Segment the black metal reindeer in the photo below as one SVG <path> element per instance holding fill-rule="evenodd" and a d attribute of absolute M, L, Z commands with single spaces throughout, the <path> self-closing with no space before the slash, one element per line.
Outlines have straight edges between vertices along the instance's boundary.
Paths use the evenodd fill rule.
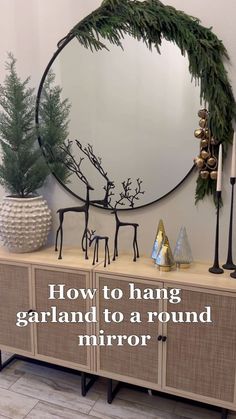
<path fill-rule="evenodd" d="M 89 241 L 89 248 L 95 240 L 94 252 L 93 257 L 93 263 L 91 264 L 95 265 L 95 261 L 98 262 L 99 260 L 98 256 L 99 254 L 99 243 L 100 241 L 104 241 L 105 243 L 105 250 L 104 263 L 104 267 L 106 267 L 107 263 L 110 264 L 110 257 L 108 241 L 109 243 L 109 237 L 107 236 L 103 236 L 93 235 L 95 234 L 95 230 L 91 230 L 91 233 L 88 229 L 87 233 Z"/>
<path fill-rule="evenodd" d="M 113 195 L 112 189 L 114 189 L 114 182 L 109 180 L 107 174 L 102 167 L 101 163 L 101 159 L 94 154 L 92 146 L 88 144 L 85 148 L 77 139 L 76 142 L 77 146 L 106 180 L 106 186 L 104 186 L 105 194 L 104 198 L 100 200 L 90 200 L 90 191 L 95 190 L 90 185 L 87 179 L 81 169 L 81 164 L 84 158 L 82 158 L 77 162 L 71 151 L 72 145 L 72 141 L 69 140 L 62 145 L 60 147 L 66 157 L 63 163 L 71 173 L 74 173 L 86 186 L 86 198 L 83 205 L 74 207 L 62 208 L 57 211 L 59 215 L 59 226 L 56 233 L 55 247 L 55 251 L 57 251 L 58 238 L 60 233 L 60 242 L 59 255 L 58 259 L 62 259 L 63 235 L 63 229 L 64 215 L 69 212 L 84 213 L 85 217 L 85 225 L 82 240 L 82 249 L 85 253 L 85 259 L 88 259 L 88 238 L 87 234 L 88 230 L 89 213 L 89 209 L 91 202 L 107 208 L 109 205 L 111 196 Z M 107 248 L 109 253 L 108 244 L 105 243 L 105 256 L 107 253 Z M 108 259 L 110 264 L 110 256 Z"/>
<path fill-rule="evenodd" d="M 115 261 L 118 256 L 118 237 L 119 231 L 121 227 L 131 227 L 134 229 L 133 242 L 133 249 L 134 253 L 133 260 L 135 263 L 138 257 L 139 259 L 139 252 L 137 238 L 137 231 L 139 224 L 131 222 L 124 222 L 119 220 L 117 205 L 124 205 L 124 200 L 128 200 L 129 203 L 132 208 L 134 207 L 134 201 L 139 199 L 139 195 L 144 193 L 144 191 L 141 191 L 142 180 L 137 179 L 137 186 L 132 195 L 132 187 L 131 189 L 132 182 L 129 177 L 126 182 L 122 182 L 123 191 L 120 194 L 120 199 L 116 202 L 114 210 L 112 212 L 115 216 L 116 226 L 114 242 L 114 246 L 113 261 Z"/>
<path fill-rule="evenodd" d="M 135 223 L 125 222 L 120 221 L 118 217 L 117 210 L 112 211 L 112 214 L 115 214 L 116 226 L 115 237 L 114 242 L 114 246 L 113 261 L 115 261 L 118 256 L 118 235 L 120 227 L 132 227 L 134 228 L 133 245 L 134 254 L 133 261 L 135 262 L 139 256 L 139 252 L 137 240 L 137 229 L 139 225 L 140 224 Z"/>
<path fill-rule="evenodd" d="M 67 159 L 64 163 L 68 169 L 78 177 L 86 186 L 86 199 L 84 205 L 59 209 L 57 212 L 59 215 L 59 226 L 56 233 L 55 247 L 55 251 L 59 250 L 58 249 L 58 237 L 60 233 L 60 243 L 59 254 L 58 259 L 62 259 L 63 235 L 63 227 L 64 217 L 65 213 L 71 212 L 78 213 L 84 213 L 85 219 L 85 225 L 83 234 L 82 239 L 82 249 L 85 253 L 85 259 L 88 259 L 88 241 L 87 234 L 89 217 L 90 195 L 90 191 L 93 190 L 89 183 L 87 179 L 84 175 L 81 170 L 81 164 L 84 158 L 80 158 L 79 162 L 76 161 L 71 151 L 71 141 L 69 141 L 62 146 L 61 145 L 62 150 L 66 153 Z"/>
<path fill-rule="evenodd" d="M 64 215 L 69 212 L 84 213 L 85 215 L 85 225 L 82 240 L 82 248 L 85 253 L 85 258 L 88 259 L 88 238 L 90 247 L 93 241 L 95 242 L 93 265 L 98 258 L 99 240 L 105 240 L 105 264 L 110 263 L 110 259 L 108 243 L 108 236 L 95 236 L 94 238 L 88 237 L 89 233 L 88 227 L 89 215 L 89 210 L 90 204 L 96 204 L 105 208 L 109 208 L 113 209 L 113 214 L 115 214 L 116 226 L 114 245 L 114 250 L 113 261 L 118 255 L 118 235 L 120 227 L 133 227 L 134 231 L 133 242 L 134 256 L 133 260 L 136 261 L 139 256 L 139 252 L 137 240 L 137 229 L 139 225 L 136 223 L 131 223 L 120 221 L 117 213 L 118 209 L 117 208 L 118 205 L 124 205 L 124 200 L 128 201 L 130 207 L 134 207 L 135 200 L 139 200 L 139 195 L 144 193 L 141 189 L 142 180 L 137 179 L 137 186 L 132 194 L 132 182 L 130 178 L 123 182 L 122 183 L 123 190 L 120 194 L 120 199 L 116 202 L 114 208 L 111 202 L 111 198 L 114 194 L 113 190 L 115 187 L 114 182 L 109 179 L 107 174 L 102 167 L 101 162 L 101 158 L 96 156 L 93 151 L 93 147 L 89 144 L 85 147 L 77 140 L 75 140 L 77 146 L 106 181 L 106 186 L 104 186 L 105 194 L 104 199 L 94 200 L 90 200 L 90 191 L 94 190 L 81 170 L 81 164 L 84 159 L 82 156 L 78 163 L 71 151 L 72 145 L 72 141 L 69 140 L 62 145 L 60 147 L 63 152 L 63 163 L 71 173 L 74 173 L 86 186 L 86 199 L 83 205 L 74 207 L 62 208 L 57 211 L 59 215 L 59 226 L 56 233 L 55 250 L 57 251 L 58 238 L 60 233 L 60 246 L 58 259 L 62 259 L 63 235 L 63 229 Z"/>
<path fill-rule="evenodd" d="M 89 204 L 90 206 L 89 194 L 90 190 L 93 190 L 92 186 L 86 185 L 87 192 L 86 193 L 86 200 L 84 204 L 84 205 L 74 207 L 62 208 L 57 211 L 59 215 L 59 226 L 56 233 L 55 247 L 55 251 L 59 250 L 57 248 L 59 232 L 60 234 L 60 243 L 59 254 L 58 259 L 62 259 L 63 236 L 63 225 L 64 217 L 65 213 L 71 212 L 78 213 L 84 213 L 85 217 L 85 225 L 81 243 L 82 245 L 82 249 L 85 253 L 85 259 L 88 259 L 88 246 L 87 233 L 89 217 Z"/>

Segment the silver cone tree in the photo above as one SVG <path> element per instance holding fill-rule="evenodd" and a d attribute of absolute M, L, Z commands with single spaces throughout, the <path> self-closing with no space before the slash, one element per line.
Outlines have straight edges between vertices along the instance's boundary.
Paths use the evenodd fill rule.
<path fill-rule="evenodd" d="M 175 261 L 179 267 L 187 267 L 190 265 L 193 260 L 192 253 L 187 234 L 186 229 L 186 228 L 182 226 L 179 233 L 174 252 L 174 257 Z"/>

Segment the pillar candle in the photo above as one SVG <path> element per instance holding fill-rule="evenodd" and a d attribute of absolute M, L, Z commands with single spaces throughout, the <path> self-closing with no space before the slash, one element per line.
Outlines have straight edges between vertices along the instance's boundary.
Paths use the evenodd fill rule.
<path fill-rule="evenodd" d="M 217 187 L 216 189 L 219 193 L 222 189 L 222 144 L 220 144 L 219 150 L 218 161 L 218 165 L 217 182 Z"/>
<path fill-rule="evenodd" d="M 232 150 L 232 157 L 231 174 L 231 178 L 236 178 L 236 133 L 234 133 L 233 145 Z"/>

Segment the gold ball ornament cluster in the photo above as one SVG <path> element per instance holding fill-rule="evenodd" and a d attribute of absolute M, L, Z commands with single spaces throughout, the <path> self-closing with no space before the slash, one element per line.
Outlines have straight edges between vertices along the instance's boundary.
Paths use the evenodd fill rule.
<path fill-rule="evenodd" d="M 199 119 L 200 117 L 199 123 L 199 127 L 194 132 L 194 137 L 200 140 L 200 152 L 198 156 L 193 160 L 196 166 L 199 170 L 200 175 L 202 179 L 206 180 L 209 178 L 216 181 L 217 177 L 218 160 L 215 154 L 215 149 L 218 144 L 218 142 L 211 134 L 209 127 L 209 113 L 207 109 L 201 109 L 198 113 Z"/>

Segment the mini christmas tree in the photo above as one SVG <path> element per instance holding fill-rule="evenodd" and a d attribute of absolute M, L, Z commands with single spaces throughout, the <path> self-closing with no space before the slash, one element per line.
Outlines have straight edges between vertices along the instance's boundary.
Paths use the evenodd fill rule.
<path fill-rule="evenodd" d="M 16 70 L 16 60 L 12 54 L 8 54 L 8 60 L 6 64 L 7 75 L 3 85 L 0 85 L 0 105 L 2 109 L 0 112 L 0 142 L 2 149 L 2 162 L 0 165 L 0 183 L 14 196 L 25 198 L 33 194 L 36 190 L 42 186 L 48 173 L 48 170 L 43 157 L 41 151 L 37 146 L 37 139 L 34 121 L 35 109 L 35 104 L 34 89 L 28 87 L 30 78 L 22 82 L 18 76 Z"/>
<path fill-rule="evenodd" d="M 153 246 L 152 253 L 152 259 L 155 261 L 159 252 L 165 236 L 165 230 L 164 225 L 162 219 L 161 219 L 158 224 L 156 236 Z"/>
<path fill-rule="evenodd" d="M 159 269 L 159 270 L 164 271 L 169 271 L 174 267 L 175 263 L 170 245 L 169 241 L 167 236 L 165 235 L 159 251 L 155 262 Z"/>
<path fill-rule="evenodd" d="M 186 268 L 190 266 L 190 264 L 193 260 L 192 254 L 187 234 L 186 229 L 185 227 L 181 227 L 180 231 L 175 248 L 174 252 L 174 256 L 175 262 L 176 262 L 178 267 L 182 268 Z"/>
<path fill-rule="evenodd" d="M 55 75 L 52 70 L 50 70 L 44 83 L 40 100 L 39 109 L 39 132 L 44 153 L 51 170 L 63 183 L 67 183 L 71 173 L 65 164 L 67 157 L 67 153 L 63 150 L 65 142 L 68 138 L 69 113 L 71 106 L 67 98 L 63 100 L 61 98 L 62 88 L 55 84 Z"/>

